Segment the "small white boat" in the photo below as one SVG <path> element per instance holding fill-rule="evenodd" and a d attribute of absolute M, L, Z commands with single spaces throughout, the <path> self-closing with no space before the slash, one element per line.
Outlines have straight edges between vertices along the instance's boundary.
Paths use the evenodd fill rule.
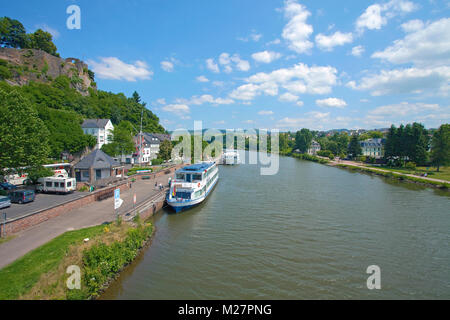
<path fill-rule="evenodd" d="M 237 150 L 225 150 L 225 151 L 222 155 L 221 160 L 221 164 L 226 165 L 235 165 L 240 163 L 240 159 L 239 154 Z"/>
<path fill-rule="evenodd" d="M 187 166 L 175 172 L 175 179 L 171 181 L 169 192 L 166 198 L 167 204 L 173 208 L 177 212 L 190 208 L 204 201 L 213 189 L 219 178 L 218 168 L 215 162 L 206 162 Z"/>

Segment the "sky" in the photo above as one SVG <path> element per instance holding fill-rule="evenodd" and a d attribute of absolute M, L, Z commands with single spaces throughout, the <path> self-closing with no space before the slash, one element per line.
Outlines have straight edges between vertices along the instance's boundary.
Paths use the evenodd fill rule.
<path fill-rule="evenodd" d="M 193 128 L 195 120 L 203 120 L 203 128 L 262 128 L 294 131 L 305 127 L 314 130 L 383 128 L 402 123 L 420 122 L 430 129 L 450 121 L 450 0 L 334 1 L 258 0 L 120 0 L 41 1 L 10 1 L 2 4 L 1 15 L 19 19 L 30 33 L 40 28 L 52 33 L 60 56 L 81 58 L 95 72 L 98 89 L 117 93 L 122 92 L 128 96 L 137 91 L 166 129 Z M 71 4 L 80 7 L 80 29 L 69 29 L 66 22 L 70 15 L 66 11 Z"/>

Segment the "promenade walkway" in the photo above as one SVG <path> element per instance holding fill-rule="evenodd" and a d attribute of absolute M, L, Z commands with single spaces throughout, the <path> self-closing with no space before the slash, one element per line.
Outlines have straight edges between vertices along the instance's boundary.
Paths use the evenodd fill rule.
<path fill-rule="evenodd" d="M 357 162 L 346 160 L 330 160 L 327 158 L 323 158 L 330 161 L 329 164 L 331 165 L 335 165 L 344 164 L 350 166 L 364 168 L 369 168 L 370 170 L 388 173 L 388 172 L 392 172 L 400 175 L 412 177 L 435 182 L 442 183 L 450 184 L 450 181 L 446 180 L 437 179 L 428 177 L 419 176 L 411 174 L 402 173 L 402 172 L 388 170 L 365 165 Z"/>
<path fill-rule="evenodd" d="M 114 221 L 116 219 L 116 215 L 114 211 L 113 198 L 109 198 L 99 202 L 95 202 L 62 214 L 19 233 L 11 240 L 0 245 L 0 268 L 4 267 L 26 254 L 28 252 L 44 244 L 67 231 L 79 229 Z M 150 180 L 138 180 L 132 184 L 132 188 L 121 193 L 121 198 L 124 202 L 117 212 L 123 214 L 133 209 L 133 195 L 136 194 L 137 202 L 137 206 L 162 191 L 155 187 L 155 179 Z M 173 174 L 156 178 L 156 182 L 161 184 L 167 186 L 168 180 Z"/>

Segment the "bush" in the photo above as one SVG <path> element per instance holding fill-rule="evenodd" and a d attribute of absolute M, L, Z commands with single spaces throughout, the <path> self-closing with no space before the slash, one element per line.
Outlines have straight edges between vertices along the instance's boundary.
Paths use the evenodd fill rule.
<path fill-rule="evenodd" d="M 157 158 L 158 159 L 153 159 L 152 161 L 152 165 L 159 165 L 163 163 L 163 159 Z"/>
<path fill-rule="evenodd" d="M 407 162 L 405 166 L 405 168 L 413 170 L 417 169 L 416 168 L 416 164 L 413 162 Z"/>

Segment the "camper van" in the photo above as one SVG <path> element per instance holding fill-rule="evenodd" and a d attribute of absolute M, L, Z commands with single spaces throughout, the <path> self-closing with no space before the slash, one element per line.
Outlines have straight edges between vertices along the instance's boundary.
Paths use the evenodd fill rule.
<path fill-rule="evenodd" d="M 74 192 L 76 189 L 76 178 L 60 177 L 47 177 L 38 179 L 38 184 L 35 191 L 46 193 L 63 193 L 65 194 Z"/>

